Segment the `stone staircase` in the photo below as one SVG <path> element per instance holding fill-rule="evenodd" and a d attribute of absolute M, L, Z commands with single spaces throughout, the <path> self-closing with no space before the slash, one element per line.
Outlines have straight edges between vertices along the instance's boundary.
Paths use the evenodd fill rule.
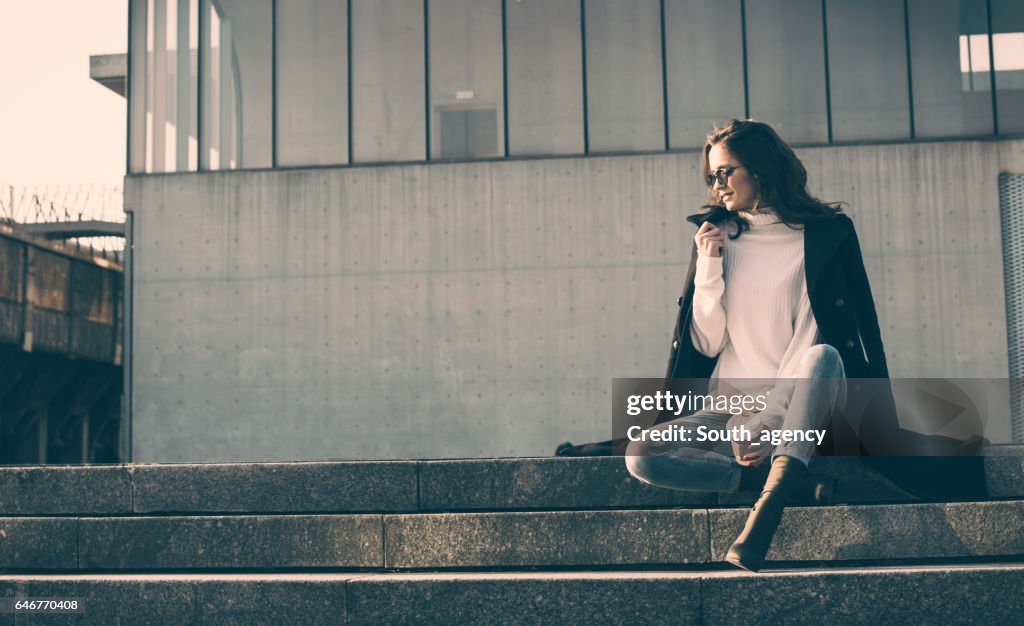
<path fill-rule="evenodd" d="M 985 461 L 991 498 L 984 502 L 927 503 L 913 500 L 855 459 L 818 458 L 812 469 L 840 478 L 836 506 L 788 508 L 769 556 L 769 569 L 754 575 L 722 563 L 724 553 L 741 528 L 756 494 L 710 495 L 668 491 L 647 486 L 628 476 L 621 458 L 560 458 L 365 462 L 0 467 L 0 597 L 80 597 L 83 613 L 60 615 L 0 614 L 0 624 L 15 623 L 333 624 L 424 623 L 735 623 L 739 621 L 811 623 L 874 623 L 891 619 L 920 623 L 1020 623 L 1024 608 L 1024 447 L 993 447 Z"/>

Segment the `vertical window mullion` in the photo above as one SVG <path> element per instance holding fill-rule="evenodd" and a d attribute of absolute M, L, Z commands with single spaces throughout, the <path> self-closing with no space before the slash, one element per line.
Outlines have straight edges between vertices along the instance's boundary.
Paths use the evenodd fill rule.
<path fill-rule="evenodd" d="M 744 109 L 744 114 L 745 118 L 750 118 L 749 78 L 748 71 L 747 21 L 746 18 L 746 0 L 741 0 L 740 6 L 741 18 L 742 63 L 743 87 Z"/>
<path fill-rule="evenodd" d="M 425 137 L 425 160 L 430 162 L 432 149 L 431 128 L 432 113 L 430 85 L 430 53 L 429 49 L 430 43 L 429 31 L 430 27 L 429 22 L 429 0 L 423 0 L 423 21 L 424 61 L 424 95 L 425 109 L 424 113 L 425 117 L 424 121 Z"/>
<path fill-rule="evenodd" d="M 132 58 L 136 54 L 133 47 L 134 39 L 136 4 L 135 0 L 128 0 L 128 18 L 127 47 L 125 93 L 129 103 L 128 112 L 126 119 L 126 146 L 125 171 L 126 175 L 134 172 L 132 164 L 134 156 L 132 142 L 134 137 L 133 126 L 136 122 L 136 117 L 133 112 L 132 100 L 134 101 L 132 67 L 133 67 Z"/>
<path fill-rule="evenodd" d="M 204 158 L 203 123 L 204 119 L 203 110 L 203 98 L 204 92 L 203 88 L 204 76 L 204 43 L 206 35 L 207 21 L 203 0 L 197 0 L 197 27 L 198 33 L 197 56 L 197 80 L 196 84 L 197 116 L 196 123 L 197 159 L 197 171 L 205 171 Z"/>
<path fill-rule="evenodd" d="M 580 0 L 580 12 L 581 46 L 582 68 L 581 76 L 582 94 L 582 119 L 583 141 L 583 153 L 588 154 L 590 150 L 589 147 L 589 133 L 587 79 L 587 49 L 586 26 L 586 0 Z"/>
<path fill-rule="evenodd" d="M 665 13 L 665 0 L 659 0 L 659 19 L 661 64 L 662 96 L 664 147 L 666 151 L 670 149 L 669 108 L 667 65 Z"/>
<path fill-rule="evenodd" d="M 906 63 L 908 94 L 909 119 L 910 139 L 912 140 L 916 139 L 916 131 L 914 111 L 914 101 L 913 86 L 911 41 L 910 32 L 909 5 L 908 0 L 903 0 L 904 33 L 906 56 Z"/>
<path fill-rule="evenodd" d="M 825 83 L 825 101 L 827 132 L 827 143 L 833 143 L 833 128 L 831 98 L 830 74 L 827 17 L 827 0 L 821 0 L 822 18 L 823 52 L 824 57 Z"/>
<path fill-rule="evenodd" d="M 352 58 L 352 0 L 346 0 L 346 78 L 347 120 L 347 160 L 350 165 L 355 163 L 353 156 L 353 104 L 352 89 L 353 85 L 352 74 L 353 63 Z"/>
<path fill-rule="evenodd" d="M 271 167 L 276 168 L 278 164 L 278 92 L 277 88 L 278 70 L 277 13 L 277 0 L 271 0 L 271 105 Z"/>
<path fill-rule="evenodd" d="M 502 62 L 503 106 L 503 149 L 504 157 L 508 158 L 510 153 L 509 148 L 509 108 L 508 85 L 507 33 L 507 25 L 506 0 L 501 0 L 501 48 Z"/>
<path fill-rule="evenodd" d="M 988 45 L 990 82 L 993 124 L 993 135 L 999 136 L 999 125 L 996 76 L 994 57 L 994 47 L 992 21 L 992 11 L 991 0 L 985 0 L 986 12 L 986 17 Z"/>

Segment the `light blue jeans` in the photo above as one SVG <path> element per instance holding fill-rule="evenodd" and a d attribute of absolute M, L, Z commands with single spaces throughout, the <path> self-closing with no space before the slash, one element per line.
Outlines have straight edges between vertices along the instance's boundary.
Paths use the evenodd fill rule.
<path fill-rule="evenodd" d="M 708 492 L 733 492 L 739 487 L 742 466 L 734 459 L 731 442 L 690 441 L 686 442 L 641 441 L 631 441 L 625 451 L 626 466 L 631 475 L 648 484 L 680 490 Z M 781 425 L 783 431 L 822 429 L 827 426 L 835 409 L 844 410 L 847 398 L 846 379 L 841 357 L 836 349 L 826 344 L 817 344 L 808 349 L 802 356 L 794 376 L 794 390 Z M 725 433 L 730 414 L 710 411 L 699 412 L 658 425 L 652 429 L 667 429 L 681 425 L 694 434 L 699 426 Z M 800 459 L 806 466 L 815 452 L 815 441 L 782 442 L 773 452 L 772 457 L 784 455 Z"/>

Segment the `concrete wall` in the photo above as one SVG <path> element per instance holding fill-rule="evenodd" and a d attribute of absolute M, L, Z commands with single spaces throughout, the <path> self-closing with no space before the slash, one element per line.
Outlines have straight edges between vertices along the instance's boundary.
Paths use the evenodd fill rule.
<path fill-rule="evenodd" d="M 612 157 L 128 177 L 125 203 L 135 214 L 134 425 L 134 457 L 138 462 L 406 458 L 548 455 L 559 442 L 604 439 L 609 435 L 611 378 L 661 377 L 694 229 L 683 219 L 703 201 L 697 153 Z M 1020 142 L 944 142 L 801 149 L 815 191 L 825 199 L 849 201 L 872 283 L 893 376 L 1006 377 L 1008 368 L 997 178 L 1002 163 L 1024 163 Z"/>

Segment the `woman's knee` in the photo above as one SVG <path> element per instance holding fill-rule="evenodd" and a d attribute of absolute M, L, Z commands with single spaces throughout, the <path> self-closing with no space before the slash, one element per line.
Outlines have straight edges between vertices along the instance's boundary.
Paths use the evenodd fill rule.
<path fill-rule="evenodd" d="M 811 377 L 837 377 L 845 375 L 841 354 L 833 346 L 826 344 L 817 344 L 807 349 L 801 357 L 800 366 L 801 373 Z"/>

